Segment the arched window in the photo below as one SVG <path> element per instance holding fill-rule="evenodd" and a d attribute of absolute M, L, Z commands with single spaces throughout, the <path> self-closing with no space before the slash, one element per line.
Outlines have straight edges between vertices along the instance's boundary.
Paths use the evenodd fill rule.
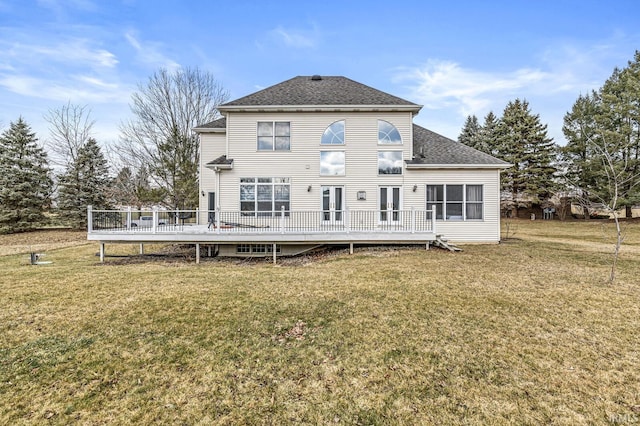
<path fill-rule="evenodd" d="M 386 121 L 382 120 L 378 120 L 378 144 L 402 144 L 402 139 L 399 132 L 396 127 L 392 124 Z"/>
<path fill-rule="evenodd" d="M 321 140 L 321 144 L 326 144 L 337 145 L 344 144 L 344 137 L 345 121 L 341 120 L 333 123 L 327 127 L 322 136 Z"/>

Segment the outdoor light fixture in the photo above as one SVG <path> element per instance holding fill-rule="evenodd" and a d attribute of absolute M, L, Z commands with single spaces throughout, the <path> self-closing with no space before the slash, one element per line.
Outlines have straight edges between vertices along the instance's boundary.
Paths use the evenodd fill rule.
<path fill-rule="evenodd" d="M 312 187 L 310 184 L 307 189 L 307 192 L 311 192 L 312 188 Z"/>
<path fill-rule="evenodd" d="M 418 187 L 418 186 L 414 184 L 413 188 L 413 192 L 416 192 Z"/>
<path fill-rule="evenodd" d="M 204 197 L 205 196 L 205 192 L 203 191 L 201 191 L 201 195 Z"/>

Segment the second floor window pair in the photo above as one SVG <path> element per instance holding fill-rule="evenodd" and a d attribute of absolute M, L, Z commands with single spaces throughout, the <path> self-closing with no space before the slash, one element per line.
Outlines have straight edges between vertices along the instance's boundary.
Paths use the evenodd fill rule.
<path fill-rule="evenodd" d="M 260 151 L 289 151 L 291 146 L 290 127 L 290 122 L 266 121 L 257 122 L 257 149 Z M 345 120 L 340 120 L 333 123 L 326 128 L 321 138 L 320 144 L 324 145 L 345 145 Z M 398 130 L 393 124 L 383 120 L 378 120 L 378 144 L 402 144 L 402 139 Z"/>

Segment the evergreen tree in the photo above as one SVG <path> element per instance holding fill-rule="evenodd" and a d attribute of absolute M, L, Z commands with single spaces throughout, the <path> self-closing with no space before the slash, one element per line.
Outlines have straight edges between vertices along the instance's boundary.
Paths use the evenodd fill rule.
<path fill-rule="evenodd" d="M 458 138 L 459 142 L 468 146 L 478 149 L 479 138 L 481 129 L 477 117 L 474 115 L 469 115 L 466 119 L 461 132 Z"/>
<path fill-rule="evenodd" d="M 561 161 L 563 165 L 563 172 L 562 179 L 567 187 L 577 192 L 580 197 L 587 200 L 591 199 L 597 190 L 599 172 L 602 168 L 602 163 L 599 158 L 599 154 L 594 149 L 592 142 L 596 136 L 597 132 L 596 116 L 599 103 L 599 95 L 594 91 L 591 95 L 580 96 L 574 104 L 571 111 L 566 114 L 564 118 L 563 130 L 567 143 L 561 150 Z M 588 205 L 586 210 L 585 218 L 589 217 Z"/>
<path fill-rule="evenodd" d="M 626 208 L 626 217 L 631 217 L 631 208 L 640 202 L 640 52 L 636 51 L 633 59 L 624 70 L 616 68 L 598 92 L 594 92 L 589 96 L 580 96 L 574 104 L 572 110 L 565 115 L 563 131 L 568 142 L 563 151 L 563 158 L 567 165 L 566 179 L 571 182 L 586 203 L 598 202 L 609 206 L 611 200 L 615 198 L 617 206 Z M 613 189 L 611 175 L 616 175 L 618 184 Z"/>
<path fill-rule="evenodd" d="M 499 121 L 491 110 L 485 117 L 484 122 L 480 130 L 479 139 L 479 143 L 476 149 L 494 156 L 498 155 L 499 151 L 497 132 Z"/>
<path fill-rule="evenodd" d="M 538 203 L 550 197 L 554 188 L 554 175 L 556 170 L 553 165 L 555 154 L 555 145 L 552 139 L 547 136 L 547 126 L 541 124 L 539 116 L 531 113 L 528 102 L 524 100 L 517 99 L 508 103 L 496 131 L 498 145 L 497 156 L 514 165 L 502 174 L 502 187 L 505 194 L 510 198 L 506 201 L 516 218 L 518 208 L 530 201 Z"/>
<path fill-rule="evenodd" d="M 91 138 L 79 148 L 76 159 L 59 179 L 58 207 L 62 218 L 71 226 L 78 228 L 84 228 L 87 224 L 87 206 L 91 205 L 97 209 L 107 209 L 111 206 L 108 197 L 112 181 L 108 174 L 107 162 L 100 148 L 95 139 Z"/>
<path fill-rule="evenodd" d="M 612 75 L 605 83 L 600 91 L 601 102 L 596 117 L 596 123 L 601 131 L 600 136 L 607 145 L 614 158 L 617 170 L 621 171 L 622 185 L 617 189 L 620 196 L 619 206 L 625 208 L 627 217 L 631 217 L 633 206 L 640 202 L 640 52 L 635 51 L 634 60 L 629 62 L 627 67 L 621 70 L 615 69 Z M 610 189 L 604 194 L 606 199 L 610 193 Z"/>
<path fill-rule="evenodd" d="M 44 210 L 49 206 L 52 183 L 46 152 L 37 144 L 38 140 L 28 124 L 20 117 L 16 123 L 12 122 L 9 129 L 0 136 L 0 233 L 17 232 L 34 229 L 45 221 Z"/>

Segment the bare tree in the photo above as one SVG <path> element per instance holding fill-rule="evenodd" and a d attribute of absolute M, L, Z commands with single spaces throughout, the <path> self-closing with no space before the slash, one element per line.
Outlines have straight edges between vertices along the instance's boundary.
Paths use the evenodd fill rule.
<path fill-rule="evenodd" d="M 52 161 L 57 164 L 65 167 L 75 162 L 77 159 L 79 149 L 86 143 L 91 136 L 92 128 L 95 123 L 91 118 L 91 110 L 86 106 L 75 105 L 69 102 L 57 109 L 51 109 L 44 117 L 49 124 L 50 135 L 47 143 L 48 147 L 53 154 Z"/>
<path fill-rule="evenodd" d="M 600 190 L 596 195 L 591 191 L 590 198 L 581 200 L 585 205 L 589 206 L 590 210 L 595 210 L 594 201 L 594 194 L 599 202 L 597 207 L 603 209 L 612 216 L 615 224 L 615 239 L 612 263 L 609 276 L 609 283 L 615 282 L 617 264 L 621 247 L 625 236 L 620 222 L 619 211 L 624 205 L 623 201 L 633 192 L 638 184 L 640 175 L 635 169 L 628 156 L 620 154 L 625 150 L 618 144 L 609 140 L 606 131 L 598 131 L 593 137 L 589 137 L 587 142 L 597 156 L 596 161 L 600 162 L 602 166 Z M 619 138 L 612 137 L 614 141 Z"/>
<path fill-rule="evenodd" d="M 197 203 L 197 191 L 198 139 L 192 129 L 198 125 L 207 123 L 219 117 L 217 107 L 228 99 L 228 93 L 210 73 L 194 68 L 184 68 L 172 73 L 163 68 L 152 75 L 145 85 L 139 84 L 137 92 L 132 95 L 132 101 L 130 108 L 135 118 L 120 125 L 121 137 L 117 147 L 124 165 L 135 171 L 145 167 L 153 185 L 164 190 L 164 197 L 157 201 L 175 208 L 195 207 Z"/>

